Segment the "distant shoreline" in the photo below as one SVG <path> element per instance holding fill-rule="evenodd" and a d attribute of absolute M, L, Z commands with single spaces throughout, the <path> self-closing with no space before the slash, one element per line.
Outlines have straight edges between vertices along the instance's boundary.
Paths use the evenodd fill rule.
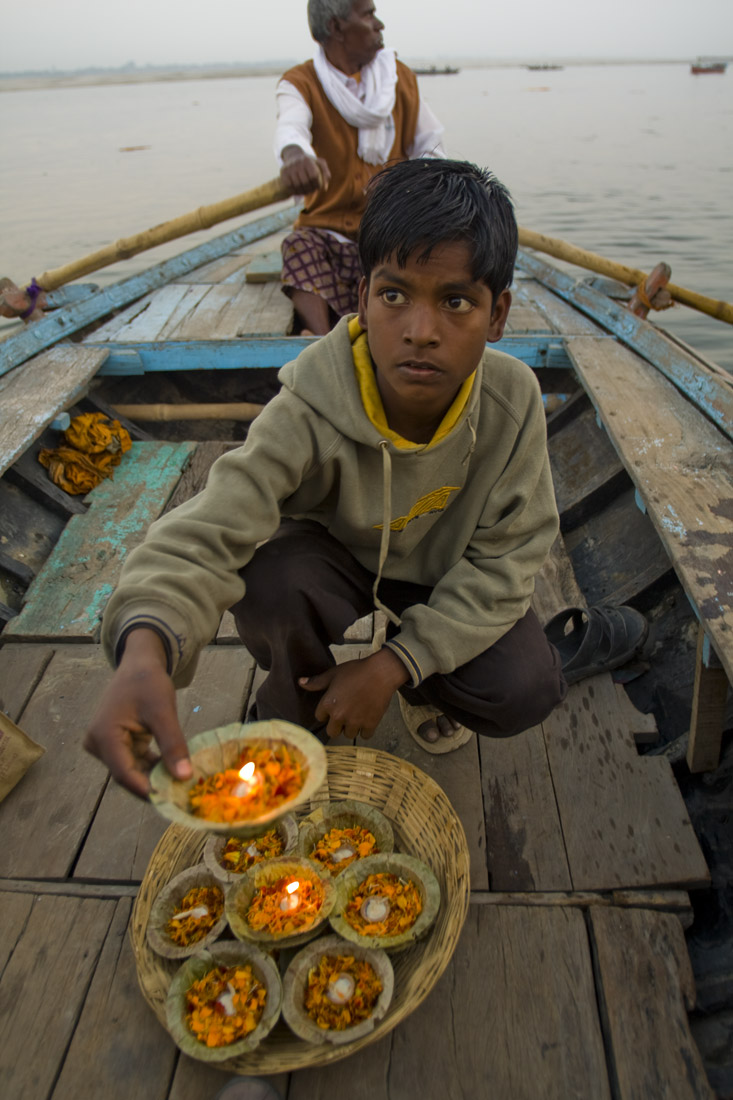
<path fill-rule="evenodd" d="M 206 66 L 177 66 L 66 72 L 0 74 L 0 92 L 71 88 L 165 82 L 179 82 L 266 76 L 278 76 L 297 61 L 283 60 L 256 65 Z M 461 69 L 500 68 L 524 68 L 541 63 L 534 59 L 451 59 L 445 60 L 405 59 L 412 67 L 425 69 L 434 66 L 439 70 L 447 65 Z M 667 65 L 689 65 L 690 59 L 545 59 L 544 63 L 556 65 L 562 68 L 589 66 Z"/>

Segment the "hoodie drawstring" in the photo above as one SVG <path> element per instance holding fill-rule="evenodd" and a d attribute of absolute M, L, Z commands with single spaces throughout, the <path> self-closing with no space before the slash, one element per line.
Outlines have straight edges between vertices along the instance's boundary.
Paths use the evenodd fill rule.
<path fill-rule="evenodd" d="M 391 459 L 388 440 L 381 439 L 379 445 L 382 451 L 383 461 L 383 519 L 377 573 L 372 589 L 373 601 L 375 607 L 383 612 L 395 626 L 401 626 L 401 619 L 380 601 L 377 594 L 383 567 L 387 557 L 389 545 L 391 525 Z"/>

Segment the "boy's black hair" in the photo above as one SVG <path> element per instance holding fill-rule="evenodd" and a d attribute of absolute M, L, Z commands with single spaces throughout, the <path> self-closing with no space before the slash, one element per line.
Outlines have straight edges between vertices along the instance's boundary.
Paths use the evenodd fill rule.
<path fill-rule="evenodd" d="M 367 280 L 376 265 L 393 255 L 401 268 L 415 253 L 420 261 L 427 260 L 435 246 L 452 241 L 466 241 L 471 251 L 471 273 L 475 281 L 483 281 L 491 291 L 494 299 L 511 284 L 518 245 L 517 225 L 509 191 L 488 171 L 468 162 L 434 158 L 403 161 L 382 170 L 370 181 L 366 208 L 361 220 L 358 239 L 359 254 L 362 271 Z"/>

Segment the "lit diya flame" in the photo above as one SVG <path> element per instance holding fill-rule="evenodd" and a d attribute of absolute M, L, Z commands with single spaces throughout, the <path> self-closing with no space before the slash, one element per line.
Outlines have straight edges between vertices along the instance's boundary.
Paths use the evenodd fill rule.
<path fill-rule="evenodd" d="M 385 897 L 377 895 L 373 895 L 365 899 L 360 909 L 360 913 L 363 919 L 368 923 L 380 923 L 388 917 L 391 907 L 389 900 Z"/>
<path fill-rule="evenodd" d="M 286 892 L 280 902 L 280 909 L 284 911 L 291 911 L 297 908 L 300 902 L 299 896 L 297 892 L 300 884 L 297 879 L 284 887 Z"/>
<path fill-rule="evenodd" d="M 256 771 L 254 762 L 250 761 L 243 766 L 239 771 L 239 776 L 241 781 L 235 788 L 233 793 L 237 797 L 243 798 L 250 797 L 255 793 L 261 782 L 260 778 Z"/>

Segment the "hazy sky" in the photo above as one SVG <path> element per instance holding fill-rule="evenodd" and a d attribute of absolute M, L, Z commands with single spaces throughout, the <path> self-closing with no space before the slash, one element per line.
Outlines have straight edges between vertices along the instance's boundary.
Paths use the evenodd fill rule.
<path fill-rule="evenodd" d="M 385 41 L 406 58 L 459 57 L 514 58 L 574 57 L 691 58 L 701 54 L 733 55 L 733 0 L 509 0 L 452 0 L 444 5 L 416 0 L 377 0 L 377 10 L 386 25 Z M 31 4 L 9 3 L 3 6 L 0 72 L 55 68 L 65 69 L 126 64 L 243 62 L 306 58 L 313 51 L 305 16 L 306 0 L 143 0 L 34 0 Z"/>

